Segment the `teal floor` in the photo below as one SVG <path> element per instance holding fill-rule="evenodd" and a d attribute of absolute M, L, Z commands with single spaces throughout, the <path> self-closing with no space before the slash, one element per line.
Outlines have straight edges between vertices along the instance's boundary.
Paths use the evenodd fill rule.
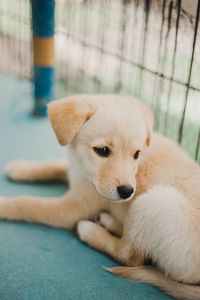
<path fill-rule="evenodd" d="M 139 299 L 171 299 L 156 289 L 145 284 L 130 282 L 113 276 L 105 271 L 102 266 L 112 267 L 117 263 L 107 256 L 92 249 L 80 242 L 75 232 L 32 224 L 19 223 L 0 221 L 0 300 L 28 299 L 63 300 L 68 299 L 72 300 L 81 299 L 87 300 L 106 299 Z M 0 195 L 11 195 L 28 194 L 44 196 L 62 195 L 68 187 L 60 183 L 50 184 L 22 184 L 11 182 L 4 176 L 3 169 L 7 161 L 22 158 L 41 160 L 64 157 L 64 150 L 58 144 L 47 119 L 35 119 L 31 116 L 32 104 L 30 83 L 14 78 L 0 74 Z"/>

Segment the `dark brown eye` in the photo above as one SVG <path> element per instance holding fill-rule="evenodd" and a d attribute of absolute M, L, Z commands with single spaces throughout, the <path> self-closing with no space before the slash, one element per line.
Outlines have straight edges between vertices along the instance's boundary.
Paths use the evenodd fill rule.
<path fill-rule="evenodd" d="M 111 152 L 109 148 L 107 147 L 94 147 L 93 149 L 99 156 L 104 157 L 108 157 L 109 156 Z"/>
<path fill-rule="evenodd" d="M 134 159 L 137 160 L 139 157 L 140 153 L 139 149 L 138 151 L 136 151 L 134 155 Z"/>

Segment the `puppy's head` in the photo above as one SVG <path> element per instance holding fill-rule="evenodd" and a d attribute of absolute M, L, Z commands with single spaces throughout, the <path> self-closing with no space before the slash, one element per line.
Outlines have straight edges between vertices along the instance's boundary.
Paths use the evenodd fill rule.
<path fill-rule="evenodd" d="M 57 137 L 61 145 L 66 145 L 70 143 L 73 154 L 78 162 L 80 170 L 95 187 L 98 192 L 104 197 L 114 202 L 118 202 L 130 200 L 134 194 L 136 189 L 136 175 L 139 163 L 145 152 L 146 148 L 150 146 L 151 138 L 151 134 L 153 127 L 153 115 L 149 108 L 144 104 L 135 98 L 110 95 L 96 96 L 91 96 L 85 95 L 72 97 L 66 99 L 55 101 L 49 104 L 49 117 Z"/>

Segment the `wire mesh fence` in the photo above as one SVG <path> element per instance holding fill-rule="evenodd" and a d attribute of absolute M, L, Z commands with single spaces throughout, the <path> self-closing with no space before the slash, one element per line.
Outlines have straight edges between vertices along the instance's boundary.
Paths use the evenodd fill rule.
<path fill-rule="evenodd" d="M 7 72 L 8 74 L 12 74 L 24 78 L 31 78 L 31 39 L 31 35 L 30 6 L 29 1 L 25 0 L 10 1 L 2 0 L 0 3 L 0 70 Z"/>
<path fill-rule="evenodd" d="M 156 130 L 180 142 L 190 155 L 200 161 L 200 43 L 199 20 L 200 0 L 172 0 L 77 0 L 56 0 L 56 18 L 55 39 L 56 61 L 58 84 L 58 95 L 62 96 L 72 93 L 122 93 L 135 95 L 140 98 L 154 110 L 156 118 Z M 31 34 L 30 5 L 28 0 L 16 0 L 11 6 L 11 0 L 1 0 L 0 5 L 0 69 L 23 78 L 31 79 Z"/>

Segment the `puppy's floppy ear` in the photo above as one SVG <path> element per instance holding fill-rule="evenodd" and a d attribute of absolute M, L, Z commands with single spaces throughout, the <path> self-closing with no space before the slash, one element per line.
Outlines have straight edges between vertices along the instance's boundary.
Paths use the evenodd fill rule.
<path fill-rule="evenodd" d="M 148 136 L 146 140 L 146 145 L 149 146 L 150 146 L 151 138 L 151 134 L 153 130 L 154 126 L 154 116 L 152 110 L 145 104 L 141 101 L 139 101 L 139 106 L 146 123 L 148 128 Z"/>
<path fill-rule="evenodd" d="M 53 128 L 56 134 L 58 140 L 61 145 L 66 145 L 72 141 L 72 140 L 83 123 L 89 119 L 95 112 L 94 104 L 90 103 L 90 102 L 83 98 L 70 97 L 70 98 L 63 99 L 54 101 L 48 104 L 48 114 Z"/>

